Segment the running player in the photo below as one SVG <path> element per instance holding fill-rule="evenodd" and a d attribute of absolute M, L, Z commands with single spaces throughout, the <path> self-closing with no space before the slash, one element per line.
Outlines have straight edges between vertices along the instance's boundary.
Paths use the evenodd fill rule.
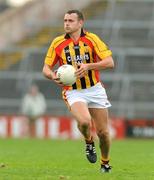
<path fill-rule="evenodd" d="M 101 172 L 111 172 L 111 166 L 109 165 L 110 155 L 110 144 L 109 127 L 108 109 L 111 105 L 108 100 L 106 92 L 100 81 L 99 75 L 99 71 L 102 70 L 114 67 L 114 62 L 112 58 L 112 52 L 100 38 L 95 34 L 88 32 L 83 29 L 84 21 L 83 15 L 80 11 L 76 10 L 69 10 L 64 16 L 64 26 L 65 34 L 57 37 L 53 40 L 49 48 L 46 56 L 44 65 L 43 69 L 43 73 L 48 79 L 52 80 L 59 85 L 63 87 L 63 98 L 69 107 L 70 111 L 77 121 L 78 125 L 78 128 L 82 134 L 85 140 L 86 148 L 86 155 L 89 162 L 94 163 L 97 161 L 97 156 L 95 148 L 94 139 L 91 132 L 91 122 L 93 121 L 95 125 L 97 135 L 99 139 L 100 148 L 101 154 Z M 70 64 L 76 67 L 76 75 L 77 79 L 75 83 L 71 86 L 63 86 L 63 85 L 56 76 L 55 72 L 53 71 L 53 67 L 58 61 L 60 65 L 65 64 Z"/>

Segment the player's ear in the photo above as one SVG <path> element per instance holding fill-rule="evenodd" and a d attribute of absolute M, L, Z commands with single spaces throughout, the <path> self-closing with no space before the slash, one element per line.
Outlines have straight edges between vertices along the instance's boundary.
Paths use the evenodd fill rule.
<path fill-rule="evenodd" d="M 80 26 L 81 27 L 83 27 L 84 21 L 83 20 L 79 20 Z"/>

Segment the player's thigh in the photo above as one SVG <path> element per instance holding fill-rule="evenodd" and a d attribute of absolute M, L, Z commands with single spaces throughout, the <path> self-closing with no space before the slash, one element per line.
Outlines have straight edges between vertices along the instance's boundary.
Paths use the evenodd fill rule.
<path fill-rule="evenodd" d="M 89 111 L 91 115 L 95 125 L 97 131 L 102 131 L 100 130 L 104 131 L 108 131 L 109 122 L 108 113 L 108 109 L 106 108 L 89 108 Z"/>
<path fill-rule="evenodd" d="M 71 107 L 71 112 L 74 117 L 75 117 L 78 122 L 82 122 L 83 123 L 89 121 L 91 121 L 91 116 L 89 112 L 87 104 L 83 102 L 76 102 L 72 104 Z"/>

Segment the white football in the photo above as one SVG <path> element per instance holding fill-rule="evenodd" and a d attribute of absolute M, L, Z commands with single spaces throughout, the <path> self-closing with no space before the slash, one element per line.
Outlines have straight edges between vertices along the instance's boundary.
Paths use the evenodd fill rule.
<path fill-rule="evenodd" d="M 76 81 L 75 71 L 76 71 L 74 67 L 71 65 L 66 64 L 61 66 L 60 66 L 57 71 L 57 73 L 56 73 L 58 78 L 60 78 L 60 81 L 65 85 L 71 85 L 75 83 Z"/>

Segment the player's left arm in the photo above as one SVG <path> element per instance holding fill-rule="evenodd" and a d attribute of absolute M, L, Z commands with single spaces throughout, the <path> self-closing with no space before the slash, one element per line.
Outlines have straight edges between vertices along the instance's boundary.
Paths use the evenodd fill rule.
<path fill-rule="evenodd" d="M 94 51 L 94 52 L 96 56 L 95 62 L 91 63 L 83 64 L 81 64 L 79 69 L 76 72 L 76 76 L 80 78 L 84 76 L 87 72 L 89 70 L 101 70 L 111 68 L 115 67 L 114 66 L 114 62 L 112 56 L 112 52 L 104 42 L 96 35 L 91 33 L 90 35 L 89 33 L 89 41 L 90 39 L 93 45 Z"/>
<path fill-rule="evenodd" d="M 110 68 L 114 68 L 114 62 L 112 56 L 109 56 L 107 57 L 102 60 L 100 60 L 94 63 L 80 64 L 80 68 L 75 72 L 76 76 L 79 78 L 83 77 L 88 71 L 89 70 L 101 70 Z"/>
<path fill-rule="evenodd" d="M 97 61 L 99 62 L 86 64 L 87 68 L 86 66 L 87 70 L 101 70 L 110 68 L 114 68 L 114 61 L 112 57 L 113 56 L 109 56 L 105 58 L 102 60 Z"/>

